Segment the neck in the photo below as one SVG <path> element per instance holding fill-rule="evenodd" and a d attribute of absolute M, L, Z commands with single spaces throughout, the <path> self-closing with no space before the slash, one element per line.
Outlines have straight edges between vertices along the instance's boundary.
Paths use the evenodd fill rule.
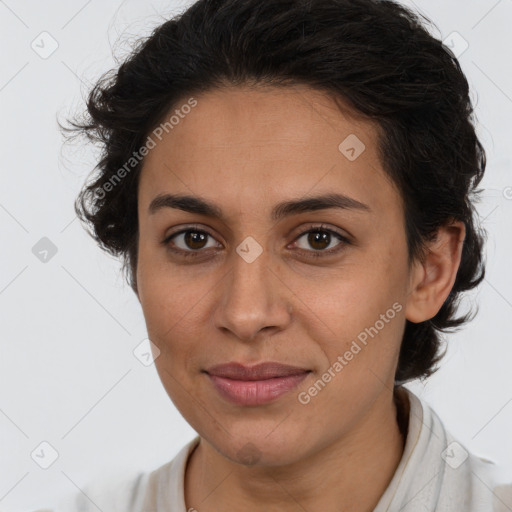
<path fill-rule="evenodd" d="M 209 512 L 228 509 L 233 510 L 269 511 L 323 510 L 327 512 L 372 512 L 393 476 L 402 456 L 406 438 L 407 410 L 398 408 L 400 393 L 393 396 L 387 389 L 379 398 L 370 412 L 347 433 L 330 445 L 307 458 L 285 466 L 246 466 L 234 463 L 220 454 L 203 438 L 189 458 L 185 478 L 185 499 L 188 509 Z"/>

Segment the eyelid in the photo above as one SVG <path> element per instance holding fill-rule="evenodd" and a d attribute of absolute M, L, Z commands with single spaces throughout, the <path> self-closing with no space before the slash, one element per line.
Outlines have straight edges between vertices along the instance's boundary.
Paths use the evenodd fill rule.
<path fill-rule="evenodd" d="M 177 248 L 171 248 L 170 243 L 172 238 L 190 231 L 203 233 L 217 241 L 215 236 L 209 230 L 204 228 L 199 225 L 187 225 L 178 230 L 167 235 L 161 243 L 171 251 L 186 256 L 195 255 L 200 256 L 200 254 L 209 252 L 209 249 L 188 250 Z M 296 243 L 298 239 L 305 235 L 316 231 L 327 232 L 337 237 L 340 242 L 337 246 L 352 245 L 353 242 L 348 234 L 343 234 L 336 229 L 322 223 L 312 223 L 306 227 L 302 227 L 300 232 L 296 234 L 291 244 Z M 325 257 L 335 254 L 343 250 L 343 247 L 326 250 L 314 250 L 296 249 L 301 253 L 316 256 L 320 256 L 325 255 Z"/>
<path fill-rule="evenodd" d="M 351 242 L 351 236 L 348 232 L 344 231 L 340 231 L 339 228 L 332 227 L 324 223 L 310 223 L 310 225 L 305 227 L 301 226 L 300 231 L 294 236 L 294 241 L 304 235 L 312 231 L 323 231 L 331 233 L 336 235 L 347 242 Z"/>
<path fill-rule="evenodd" d="M 207 251 L 202 249 L 195 251 L 191 250 L 177 249 L 171 249 L 170 246 L 171 239 L 180 235 L 191 231 L 205 234 L 219 243 L 216 238 L 209 230 L 202 227 L 198 225 L 188 225 L 165 236 L 161 243 L 164 246 L 175 252 L 183 254 L 197 254 L 202 253 Z"/>
<path fill-rule="evenodd" d="M 311 225 L 300 232 L 295 237 L 292 243 L 293 244 L 297 243 L 297 240 L 312 232 L 326 232 L 336 237 L 340 241 L 334 248 L 323 250 L 314 250 L 296 249 L 301 253 L 313 258 L 335 256 L 342 252 L 347 245 L 352 245 L 351 239 L 346 235 L 340 232 L 336 229 L 330 227 L 322 223 L 319 225 Z"/>

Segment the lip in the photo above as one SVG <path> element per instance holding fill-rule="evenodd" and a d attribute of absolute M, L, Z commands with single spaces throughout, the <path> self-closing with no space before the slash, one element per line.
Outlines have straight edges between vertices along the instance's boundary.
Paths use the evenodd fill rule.
<path fill-rule="evenodd" d="M 239 363 L 230 363 L 218 365 L 210 368 L 205 372 L 219 394 L 229 401 L 238 405 L 254 406 L 264 404 L 275 400 L 298 386 L 308 375 L 311 371 L 307 369 L 273 362 L 266 362 L 249 367 Z"/>
<path fill-rule="evenodd" d="M 232 362 L 213 366 L 205 371 L 210 375 L 236 380 L 251 381 L 264 380 L 274 378 L 292 376 L 302 374 L 309 371 L 308 369 L 274 362 L 265 362 L 250 366 L 246 366 L 240 363 Z"/>

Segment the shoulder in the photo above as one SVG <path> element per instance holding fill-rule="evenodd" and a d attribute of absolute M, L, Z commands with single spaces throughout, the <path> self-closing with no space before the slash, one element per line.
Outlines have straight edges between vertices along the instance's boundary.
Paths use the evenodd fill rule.
<path fill-rule="evenodd" d="M 409 433 L 406 444 L 407 463 L 403 465 L 403 475 L 402 486 L 405 494 L 414 495 L 422 504 L 426 502 L 434 506 L 433 510 L 441 512 L 457 509 L 473 512 L 499 512 L 512 510 L 512 480 L 505 483 L 503 473 L 495 463 L 473 453 L 447 430 L 437 414 L 426 401 L 407 390 L 410 405 L 409 424 Z"/>
<path fill-rule="evenodd" d="M 195 448 L 199 440 L 198 436 L 181 448 L 172 460 L 151 471 L 145 472 L 134 472 L 122 475 L 118 473 L 101 481 L 92 481 L 77 492 L 65 498 L 54 509 L 39 509 L 31 512 L 95 512 L 99 510 L 107 512 L 136 512 L 147 511 L 156 512 L 162 510 L 167 510 L 166 506 L 178 503 L 182 500 L 184 475 L 188 454 Z"/>
<path fill-rule="evenodd" d="M 499 485 L 495 487 L 494 492 L 493 512 L 510 512 L 512 509 L 512 483 L 505 485 L 506 484 Z"/>
<path fill-rule="evenodd" d="M 55 507 L 36 510 L 32 512 L 96 512 L 99 510 L 112 512 L 117 511 L 133 512 L 141 510 L 140 505 L 141 501 L 149 474 L 142 472 L 137 473 L 126 474 L 118 474 L 103 478 L 101 482 L 97 481 L 91 481 L 80 489 L 63 497 Z"/>

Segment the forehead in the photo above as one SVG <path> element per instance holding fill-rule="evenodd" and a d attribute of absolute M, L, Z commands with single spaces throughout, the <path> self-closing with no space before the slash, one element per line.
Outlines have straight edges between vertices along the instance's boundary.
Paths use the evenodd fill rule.
<path fill-rule="evenodd" d="M 161 134 L 161 140 L 155 138 L 156 146 L 146 155 L 140 182 L 140 200 L 147 204 L 159 193 L 176 191 L 208 197 L 258 208 L 267 203 L 276 202 L 284 196 L 299 197 L 314 193 L 340 192 L 362 202 L 385 206 L 396 192 L 381 165 L 378 147 L 379 131 L 375 124 L 358 116 L 345 105 L 322 92 L 305 87 L 250 87 L 246 86 L 217 89 L 195 96 L 196 105 L 180 116 L 178 121 Z M 187 97 L 177 102 L 169 116 L 187 102 Z"/>

